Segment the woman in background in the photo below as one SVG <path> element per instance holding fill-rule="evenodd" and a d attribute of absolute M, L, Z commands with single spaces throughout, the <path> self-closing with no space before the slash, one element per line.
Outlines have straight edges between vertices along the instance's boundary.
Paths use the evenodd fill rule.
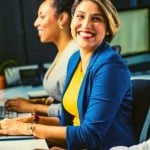
<path fill-rule="evenodd" d="M 43 83 L 44 88 L 47 92 L 49 94 L 49 98 L 48 99 L 40 100 L 42 99 L 31 100 L 23 98 L 9 99 L 5 104 L 5 109 L 9 111 L 26 112 L 36 113 L 44 115 L 54 116 L 58 116 L 59 114 L 60 104 L 57 104 L 60 102 L 64 85 L 64 80 L 65 82 L 67 64 L 68 60 L 73 53 L 78 49 L 76 44 L 72 39 L 71 33 L 70 30 L 71 12 L 71 8 L 74 0 L 44 0 L 42 4 L 40 6 L 38 12 L 38 16 L 36 20 L 35 21 L 34 26 L 37 28 L 41 43 L 47 43 L 52 42 L 57 46 L 58 50 L 58 52 L 52 64 L 45 75 Z M 54 105 L 53 101 L 57 102 Z M 42 104 L 38 104 L 41 103 L 45 103 L 46 105 Z M 49 106 L 47 105 L 52 104 Z"/>
<path fill-rule="evenodd" d="M 0 134 L 6 134 L 10 135 L 14 134 L 33 135 L 37 137 L 46 139 L 56 145 L 65 146 L 70 150 L 78 150 L 82 149 L 97 150 L 109 150 L 111 147 L 119 145 L 129 146 L 135 144 L 135 140 L 131 123 L 131 114 L 132 104 L 131 87 L 130 74 L 126 64 L 119 54 L 115 52 L 108 43 L 111 41 L 119 29 L 120 25 L 116 10 L 110 0 L 75 0 L 72 10 L 72 14 L 73 16 L 71 26 L 71 32 L 74 38 L 78 43 L 80 51 L 76 52 L 70 59 L 68 64 L 67 73 L 64 91 L 62 99 L 62 108 L 60 120 L 61 126 L 49 126 L 32 123 L 24 123 L 14 120 L 10 120 L 6 119 L 0 122 L 1 129 Z"/>

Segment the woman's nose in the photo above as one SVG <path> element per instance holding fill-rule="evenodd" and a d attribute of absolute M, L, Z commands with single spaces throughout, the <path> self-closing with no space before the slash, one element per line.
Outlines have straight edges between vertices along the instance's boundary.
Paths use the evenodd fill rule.
<path fill-rule="evenodd" d="M 34 27 L 37 27 L 38 25 L 38 18 L 36 18 L 36 20 L 34 22 Z"/>
<path fill-rule="evenodd" d="M 84 28 L 91 28 L 92 27 L 92 23 L 89 18 L 87 18 L 83 20 L 82 25 Z"/>

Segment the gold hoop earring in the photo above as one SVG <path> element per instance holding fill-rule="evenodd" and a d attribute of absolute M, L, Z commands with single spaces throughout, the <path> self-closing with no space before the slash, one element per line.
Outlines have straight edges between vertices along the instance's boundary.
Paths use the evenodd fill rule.
<path fill-rule="evenodd" d="M 109 32 L 106 32 L 106 36 L 110 35 L 109 34 Z"/>
<path fill-rule="evenodd" d="M 64 28 L 60 23 L 59 25 L 60 29 L 63 29 Z"/>

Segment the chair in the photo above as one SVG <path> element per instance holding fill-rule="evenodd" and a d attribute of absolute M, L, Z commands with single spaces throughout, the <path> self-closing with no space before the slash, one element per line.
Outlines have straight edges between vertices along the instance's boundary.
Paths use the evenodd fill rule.
<path fill-rule="evenodd" d="M 132 110 L 133 124 L 134 131 L 137 141 L 139 142 L 140 137 L 141 133 L 145 120 L 146 117 L 150 106 L 150 80 L 138 79 L 134 79 L 136 80 L 132 80 L 132 84 L 133 98 L 133 112 Z"/>
<path fill-rule="evenodd" d="M 149 140 L 150 134 L 150 108 L 149 106 L 149 111 L 148 112 L 145 120 L 144 123 L 143 127 L 141 132 L 139 141 L 140 143 L 146 141 L 148 138 Z"/>
<path fill-rule="evenodd" d="M 121 52 L 121 46 L 119 45 L 114 45 L 113 44 L 112 49 L 118 53 L 119 55 Z"/>

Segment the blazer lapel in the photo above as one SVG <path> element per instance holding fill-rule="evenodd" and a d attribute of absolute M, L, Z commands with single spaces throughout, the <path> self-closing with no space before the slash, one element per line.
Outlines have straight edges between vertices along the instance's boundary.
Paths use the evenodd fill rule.
<path fill-rule="evenodd" d="M 87 93 L 91 91 L 90 90 L 86 88 L 91 88 L 90 84 L 89 86 L 91 80 L 90 79 L 90 71 L 92 68 L 93 66 L 94 68 L 94 62 L 95 64 L 96 60 L 100 54 L 102 50 L 103 50 L 106 45 L 106 43 L 102 43 L 93 54 L 90 61 L 88 66 L 87 69 L 86 73 L 82 82 L 82 84 L 80 88 L 78 97 L 78 101 L 77 106 L 78 104 L 78 109 L 80 116 L 79 114 L 80 118 L 81 123 L 82 122 L 84 117 L 84 115 L 86 111 L 88 103 L 88 94 L 90 93 Z"/>

